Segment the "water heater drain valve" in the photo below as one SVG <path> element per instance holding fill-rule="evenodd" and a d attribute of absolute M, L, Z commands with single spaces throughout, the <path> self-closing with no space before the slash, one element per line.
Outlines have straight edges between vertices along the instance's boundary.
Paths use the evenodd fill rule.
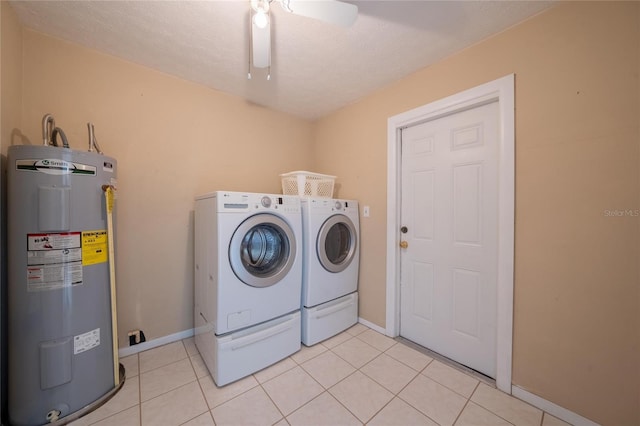
<path fill-rule="evenodd" d="M 47 421 L 50 423 L 56 422 L 58 420 L 61 413 L 61 411 L 56 409 L 52 409 L 54 410 L 49 411 L 46 416 Z"/>

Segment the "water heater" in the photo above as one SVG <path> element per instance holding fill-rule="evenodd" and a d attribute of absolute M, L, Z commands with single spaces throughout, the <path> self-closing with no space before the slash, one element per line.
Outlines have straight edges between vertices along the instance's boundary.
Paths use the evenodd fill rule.
<path fill-rule="evenodd" d="M 12 146 L 8 148 L 7 171 L 8 285 L 8 416 L 11 425 L 38 425 L 64 418 L 71 419 L 113 394 L 118 389 L 118 364 L 113 342 L 112 315 L 109 246 L 107 203 L 103 187 L 115 185 L 116 173 L 116 160 L 96 152 L 77 151 L 66 147 L 50 146 L 46 144 L 42 146 Z"/>

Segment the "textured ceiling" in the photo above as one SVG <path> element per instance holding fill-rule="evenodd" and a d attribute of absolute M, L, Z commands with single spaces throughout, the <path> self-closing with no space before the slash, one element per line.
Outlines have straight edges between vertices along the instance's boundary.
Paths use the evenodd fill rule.
<path fill-rule="evenodd" d="M 209 1 L 32 1 L 10 1 L 26 27 L 225 92 L 240 96 L 251 102 L 308 119 L 319 118 L 359 99 L 380 88 L 520 22 L 552 5 L 550 1 L 351 1 L 359 7 L 359 15 L 353 27 L 344 28 L 308 18 L 289 14 L 278 5 L 272 4 L 273 42 L 271 80 L 267 82 L 265 69 L 253 70 L 251 80 L 247 79 L 248 63 L 248 26 L 249 0 Z"/>

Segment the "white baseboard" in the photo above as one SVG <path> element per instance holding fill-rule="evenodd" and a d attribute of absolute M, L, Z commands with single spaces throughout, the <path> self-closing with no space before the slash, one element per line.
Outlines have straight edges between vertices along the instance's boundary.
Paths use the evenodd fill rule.
<path fill-rule="evenodd" d="M 516 385 L 512 385 L 512 394 L 516 397 L 574 426 L 599 426 L 599 424 L 592 421 L 566 409 L 540 397 L 521 388 Z"/>
<path fill-rule="evenodd" d="M 128 347 L 120 348 L 119 347 L 118 354 L 120 358 L 128 356 L 164 345 L 187 338 L 194 336 L 194 329 L 184 330 L 184 331 L 165 336 Z M 370 328 L 383 334 L 387 333 L 385 329 L 364 319 L 359 317 L 358 322 Z"/>
<path fill-rule="evenodd" d="M 135 354 L 140 352 L 164 345 L 178 341 L 187 338 L 194 336 L 194 329 L 189 329 L 181 332 L 176 333 L 148 341 L 135 345 L 123 348 L 119 348 L 118 353 L 120 358 Z"/>
<path fill-rule="evenodd" d="M 384 328 L 377 325 L 360 317 L 359 316 L 358 321 L 358 322 L 384 335 L 386 335 L 386 331 Z"/>

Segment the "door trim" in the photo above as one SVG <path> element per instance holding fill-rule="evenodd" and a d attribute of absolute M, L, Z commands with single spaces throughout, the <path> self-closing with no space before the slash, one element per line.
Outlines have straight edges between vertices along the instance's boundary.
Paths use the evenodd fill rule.
<path fill-rule="evenodd" d="M 515 75 L 512 74 L 389 118 L 387 128 L 387 265 L 386 288 L 386 335 L 393 337 L 398 336 L 400 331 L 400 251 L 399 247 L 400 207 L 400 162 L 401 130 L 412 125 L 432 120 L 491 102 L 497 101 L 499 110 L 499 125 L 498 170 L 499 174 L 498 189 L 498 256 L 497 287 L 497 317 L 496 386 L 503 392 L 512 394 L 513 304 L 514 282 L 515 158 L 515 112 L 514 89 Z"/>

